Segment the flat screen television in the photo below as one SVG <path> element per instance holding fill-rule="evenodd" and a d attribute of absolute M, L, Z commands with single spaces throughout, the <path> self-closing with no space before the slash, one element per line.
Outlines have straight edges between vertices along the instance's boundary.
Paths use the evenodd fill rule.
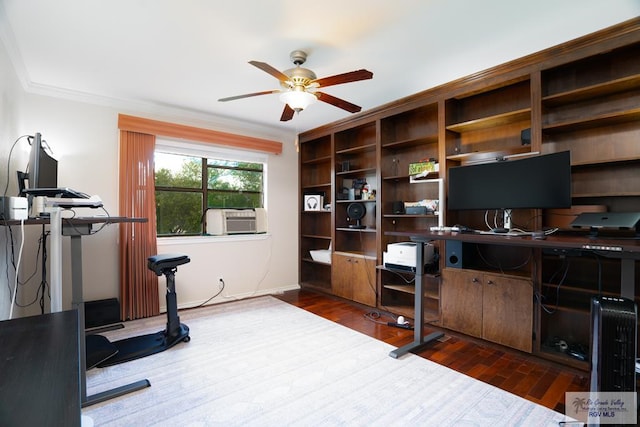
<path fill-rule="evenodd" d="M 28 189 L 44 189 L 57 188 L 58 162 L 46 152 L 40 133 L 36 133 L 34 137 L 29 138 L 31 146 L 29 158 L 28 173 L 18 172 L 18 181 L 20 189 L 20 194 L 24 193 L 25 187 L 25 179 L 28 183 Z"/>
<path fill-rule="evenodd" d="M 567 208 L 571 207 L 571 160 L 569 151 L 517 159 L 512 159 L 480 164 L 450 168 L 448 174 L 448 196 L 447 207 L 452 210 L 495 210 Z"/>

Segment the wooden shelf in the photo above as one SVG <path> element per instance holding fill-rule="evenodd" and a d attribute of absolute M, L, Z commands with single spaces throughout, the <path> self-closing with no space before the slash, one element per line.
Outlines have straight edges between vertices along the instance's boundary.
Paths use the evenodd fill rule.
<path fill-rule="evenodd" d="M 302 234 L 301 237 L 306 238 L 320 239 L 331 240 L 331 236 L 317 235 Z"/>
<path fill-rule="evenodd" d="M 417 215 L 411 214 L 383 214 L 384 219 L 385 218 L 436 218 L 439 216 L 434 213 L 430 214 L 425 214 L 421 215 L 415 214 Z"/>
<path fill-rule="evenodd" d="M 415 295 L 415 285 L 388 285 L 386 284 L 382 286 L 386 289 L 388 289 L 413 295 Z M 439 299 L 440 297 L 438 292 L 430 290 L 424 290 L 423 293 L 424 297 L 435 299 Z"/>
<path fill-rule="evenodd" d="M 613 159 L 598 159 L 593 161 L 585 162 L 577 162 L 572 164 L 572 168 L 576 169 L 581 168 L 596 167 L 609 166 L 613 166 L 627 163 L 631 163 L 640 162 L 640 157 L 636 156 L 631 157 L 620 157 Z"/>
<path fill-rule="evenodd" d="M 493 127 L 502 126 L 530 119 L 531 115 L 531 109 L 529 108 L 513 111 L 507 112 L 487 117 L 480 118 L 459 123 L 451 124 L 446 126 L 447 130 L 460 133 L 487 129 Z"/>
<path fill-rule="evenodd" d="M 340 204 L 345 203 L 375 203 L 376 201 L 376 199 L 364 199 L 366 200 L 358 199 L 351 200 L 343 199 L 339 199 L 341 200 L 336 200 L 336 203 Z"/>
<path fill-rule="evenodd" d="M 309 165 L 313 164 L 320 163 L 328 162 L 332 160 L 332 155 L 327 155 L 329 156 L 325 156 L 311 159 L 300 162 L 305 165 Z"/>
<path fill-rule="evenodd" d="M 303 210 L 302 213 L 306 215 L 317 215 L 330 214 L 331 212 L 330 210 L 326 210 L 322 209 L 324 210 L 318 210 L 312 211 L 314 210 L 309 210 L 307 211 Z"/>
<path fill-rule="evenodd" d="M 313 260 L 312 258 L 305 257 L 301 259 L 303 260 L 302 261 L 309 263 L 316 264 L 323 266 L 327 266 L 330 267 L 332 263 L 328 263 L 320 261 Z"/>
<path fill-rule="evenodd" d="M 336 172 L 337 177 L 338 176 L 353 176 L 360 175 L 368 173 L 375 173 L 376 169 L 375 167 L 370 167 L 372 168 L 364 168 L 345 171 Z"/>
<path fill-rule="evenodd" d="M 407 318 L 414 319 L 414 310 L 413 305 L 381 305 L 381 308 L 392 313 L 405 316 Z M 424 309 L 423 311 L 424 313 L 425 325 L 440 325 L 440 316 L 438 311 L 434 310 Z"/>
<path fill-rule="evenodd" d="M 299 176 L 301 181 L 299 195 L 315 190 L 328 194 L 333 211 L 300 212 L 299 263 L 301 285 L 359 302 L 366 294 L 366 304 L 412 318 L 415 287 L 410 282 L 412 272 L 402 272 L 403 278 L 379 266 L 388 244 L 400 242 L 403 236 L 387 234 L 390 230 L 405 233 L 435 225 L 464 224 L 474 229 L 485 226 L 482 212 L 448 210 L 442 202 L 440 214 L 411 215 L 390 213 L 395 202 L 446 198 L 448 172 L 451 167 L 571 150 L 572 196 L 575 204 L 606 205 L 609 211 L 629 212 L 640 204 L 640 54 L 640 17 L 624 24 L 527 56 L 300 134 Z M 484 303 L 482 317 L 492 314 L 486 324 L 497 330 L 480 332 L 485 339 L 533 353 L 539 357 L 587 370 L 588 363 L 542 348 L 539 341 L 558 335 L 574 335 L 582 340 L 589 337 L 589 300 L 595 293 L 597 278 L 591 273 L 601 266 L 604 293 L 615 295 L 615 284 L 621 281 L 620 259 L 581 259 L 572 266 L 560 291 L 559 307 L 546 304 L 556 315 L 547 315 L 528 295 L 509 308 Z M 484 276 L 494 276 L 505 284 L 519 280 L 518 291 L 530 293 L 538 273 L 547 278 L 555 272 L 561 261 L 538 251 L 531 252 L 531 263 L 506 272 L 487 261 L 496 258 L 509 265 L 520 265 L 522 253 L 485 240 L 476 243 L 486 249 L 487 260 L 475 259 L 470 265 Z M 460 286 L 454 299 L 444 277 L 425 276 L 425 312 L 449 329 L 454 315 L 467 315 L 478 303 L 467 286 Z M 441 171 L 426 178 L 439 180 L 439 191 L 428 185 L 412 185 L 408 165 L 425 158 L 437 160 Z M 354 178 L 364 178 L 375 192 L 375 200 L 336 200 L 335 196 Z M 308 250 L 330 245 L 335 252 L 353 260 L 340 264 L 320 264 L 309 258 Z M 505 329 L 523 318 L 522 308 L 536 319 L 530 329 L 536 339 L 532 340 L 528 325 L 516 332 L 521 343 L 502 342 L 499 335 L 510 335 Z M 346 209 L 350 203 L 361 203 L 367 214 L 360 220 L 365 229 L 348 228 Z M 524 224 L 531 220 L 531 229 L 539 229 L 543 221 L 533 209 L 516 209 L 513 221 Z M 439 270 L 445 272 L 446 243 L 434 243 L 440 255 Z M 504 299 L 506 294 L 494 294 L 490 286 L 482 286 L 488 298 Z M 555 298 L 555 284 L 542 284 L 546 296 Z M 530 128 L 530 141 L 522 141 L 522 131 Z M 467 313 L 458 308 L 469 297 Z M 366 262 L 354 258 L 366 254 Z"/>
<path fill-rule="evenodd" d="M 373 143 L 369 144 L 368 144 L 349 148 L 336 151 L 336 155 L 347 154 L 356 154 L 361 152 L 370 151 L 375 151 L 377 144 Z"/>
<path fill-rule="evenodd" d="M 583 193 L 575 192 L 572 194 L 572 198 L 596 198 L 617 197 L 636 197 L 640 196 L 640 191 L 632 192 L 614 192 L 608 191 L 606 192 L 585 192 Z"/>
<path fill-rule="evenodd" d="M 304 190 L 305 189 L 313 189 L 323 187 L 330 187 L 331 185 L 331 183 L 318 183 L 316 184 L 310 184 L 302 186 L 300 187 Z"/>
<path fill-rule="evenodd" d="M 543 103 L 548 106 L 556 106 L 570 103 L 574 103 L 586 100 L 640 88 L 640 73 L 629 76 L 571 90 L 564 92 L 548 95 L 542 98 Z"/>
<path fill-rule="evenodd" d="M 331 292 L 331 283 L 332 267 L 330 263 L 325 263 L 313 260 L 310 256 L 309 251 L 329 247 L 333 244 L 331 227 L 332 217 L 331 211 L 324 210 L 312 211 L 307 211 L 300 209 L 299 217 L 300 227 L 298 259 L 299 263 L 298 279 L 301 286 L 318 290 L 324 292 Z M 317 138 L 300 142 L 299 147 L 299 179 L 300 183 L 299 190 L 300 199 L 303 200 L 306 193 L 313 192 L 325 192 L 325 202 L 330 203 L 333 194 L 332 183 L 332 176 L 334 165 L 334 159 L 332 151 L 332 136 L 326 134 Z"/>
<path fill-rule="evenodd" d="M 407 174 L 402 174 L 404 175 L 383 176 L 382 179 L 386 181 L 405 181 L 409 182 L 411 178 L 411 175 Z M 426 176 L 428 177 L 422 178 L 425 180 L 436 179 L 440 177 L 440 176 L 439 172 L 431 172 Z"/>
<path fill-rule="evenodd" d="M 548 133 L 555 132 L 564 132 L 581 130 L 636 121 L 640 120 L 640 107 L 622 111 L 607 113 L 594 116 L 589 116 L 587 115 L 584 117 L 552 123 L 543 124 L 542 129 L 543 131 Z"/>
<path fill-rule="evenodd" d="M 536 355 L 545 359 L 586 371 L 590 370 L 589 369 L 589 362 L 585 361 L 581 361 L 577 359 L 562 353 L 550 350 L 550 351 L 541 350 L 540 352 L 536 352 Z"/>
<path fill-rule="evenodd" d="M 314 281 L 302 281 L 300 285 L 307 288 L 318 290 L 325 292 L 330 291 L 331 289 L 331 283 L 318 282 Z"/>
<path fill-rule="evenodd" d="M 571 285 L 563 284 L 561 288 L 565 291 L 568 291 L 587 294 L 587 295 L 594 296 L 601 294 L 597 289 L 589 289 L 582 286 L 576 285 Z M 543 288 L 556 289 L 558 285 L 551 283 L 542 283 Z M 613 293 L 607 293 L 605 292 L 602 294 L 612 296 L 618 296 Z"/>
<path fill-rule="evenodd" d="M 447 156 L 446 159 L 452 161 L 459 162 L 463 164 L 470 163 L 477 163 L 491 161 L 509 156 L 528 155 L 537 155 L 539 152 L 532 152 L 530 146 L 520 146 L 518 147 L 506 148 L 499 151 L 481 151 L 455 154 Z"/>
<path fill-rule="evenodd" d="M 392 149 L 405 148 L 414 146 L 418 146 L 430 144 L 437 144 L 438 140 L 438 135 L 429 135 L 423 137 L 387 142 L 381 144 L 381 147 L 385 149 Z"/>

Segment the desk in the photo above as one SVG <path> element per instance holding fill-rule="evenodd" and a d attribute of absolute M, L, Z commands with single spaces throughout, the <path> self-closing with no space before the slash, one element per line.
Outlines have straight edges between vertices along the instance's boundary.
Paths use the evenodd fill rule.
<path fill-rule="evenodd" d="M 404 237 L 418 243 L 417 260 L 422 259 L 422 248 L 424 243 L 435 240 L 454 240 L 468 243 L 513 246 L 542 249 L 564 250 L 568 251 L 578 250 L 596 253 L 601 256 L 620 259 L 621 277 L 621 296 L 633 300 L 635 296 L 635 261 L 640 259 L 640 240 L 631 238 L 592 237 L 584 234 L 574 233 L 547 236 L 547 239 L 534 239 L 529 236 L 510 236 L 474 233 L 434 232 L 427 230 L 385 232 L 390 236 Z M 416 289 L 414 307 L 415 318 L 414 341 L 407 345 L 391 352 L 390 356 L 397 357 L 417 349 L 438 338 L 436 333 L 424 338 L 422 329 L 423 319 L 422 272 L 416 271 Z M 421 270 L 421 262 L 416 262 L 417 270 Z"/>
<path fill-rule="evenodd" d="M 424 334 L 424 312 L 423 308 L 424 300 L 423 282 L 424 270 L 424 244 L 430 240 L 417 236 L 411 235 L 410 237 L 416 244 L 416 261 L 414 307 L 414 338 L 413 342 L 390 352 L 390 356 L 394 358 L 398 358 L 410 352 L 415 351 L 427 344 L 444 336 L 443 332 L 434 332 L 425 337 Z M 387 233 L 385 234 L 396 235 L 393 233 Z"/>
<path fill-rule="evenodd" d="M 25 220 L 26 225 L 51 224 L 51 250 L 52 254 L 51 261 L 51 311 L 56 312 L 61 310 L 61 263 L 62 259 L 61 252 L 61 236 L 69 236 L 71 240 L 72 298 L 72 308 L 76 309 L 78 314 L 78 322 L 77 331 L 79 337 L 80 357 L 79 361 L 80 373 L 80 389 L 82 406 L 87 406 L 151 386 L 147 379 L 110 390 L 91 396 L 87 396 L 86 385 L 86 339 L 84 331 L 85 325 L 85 319 L 83 293 L 82 264 L 82 255 L 81 240 L 82 236 L 91 235 L 93 224 L 112 224 L 130 222 L 147 222 L 146 218 L 111 217 L 101 216 L 91 217 L 61 218 L 60 211 L 55 209 L 50 218 L 33 219 Z M 9 220 L 5 225 L 18 225 L 21 221 Z"/>
<path fill-rule="evenodd" d="M 85 218 L 62 219 L 62 235 L 71 237 L 72 290 L 72 307 L 78 310 L 78 316 L 81 330 L 80 337 L 80 350 L 81 354 L 80 361 L 82 406 L 85 407 L 151 386 L 148 380 L 142 380 L 94 395 L 88 396 L 86 389 L 86 337 L 84 333 L 85 321 L 82 274 L 82 255 L 81 240 L 82 236 L 91 235 L 93 225 L 130 222 L 146 222 L 145 218 L 107 217 L 89 217 Z"/>
<path fill-rule="evenodd" d="M 61 312 L 4 321 L 0 322 L 0 372 L 2 376 L 0 383 L 0 425 L 5 426 L 42 426 L 46 425 L 81 426 L 80 374 L 79 365 L 79 327 L 77 310 Z"/>

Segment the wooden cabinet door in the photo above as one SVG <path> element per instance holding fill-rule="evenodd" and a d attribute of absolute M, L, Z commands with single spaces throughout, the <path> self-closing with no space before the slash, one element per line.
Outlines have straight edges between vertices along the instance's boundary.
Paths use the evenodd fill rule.
<path fill-rule="evenodd" d="M 334 253 L 333 257 L 332 280 L 332 290 L 335 295 L 368 305 L 374 307 L 376 306 L 375 279 L 376 281 L 375 260 L 359 255 Z"/>
<path fill-rule="evenodd" d="M 360 257 L 351 257 L 352 277 L 352 299 L 357 302 L 374 307 L 376 306 L 376 273 L 375 268 L 376 260 L 362 256 Z"/>
<path fill-rule="evenodd" d="M 531 280 L 484 273 L 483 278 L 483 294 L 482 298 L 483 314 L 483 327 L 482 334 L 484 339 L 528 352 L 532 352 L 533 308 L 533 290 Z"/>
<path fill-rule="evenodd" d="M 351 257 L 343 254 L 335 253 L 334 252 L 332 260 L 332 278 L 331 282 L 332 292 L 334 295 L 349 299 L 352 299 L 351 276 L 352 276 L 351 261 Z"/>
<path fill-rule="evenodd" d="M 483 295 L 482 277 L 481 273 L 475 271 L 458 269 L 444 269 L 442 273 L 441 298 L 442 321 L 444 327 L 477 337 L 482 337 L 483 303 Z"/>

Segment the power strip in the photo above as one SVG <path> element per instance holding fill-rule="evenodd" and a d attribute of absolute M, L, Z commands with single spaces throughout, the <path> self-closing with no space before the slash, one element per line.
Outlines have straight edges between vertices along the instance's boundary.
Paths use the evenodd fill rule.
<path fill-rule="evenodd" d="M 394 322 L 387 322 L 388 326 L 391 326 L 403 329 L 412 330 L 414 329 L 411 325 L 407 323 L 403 324 Z"/>

